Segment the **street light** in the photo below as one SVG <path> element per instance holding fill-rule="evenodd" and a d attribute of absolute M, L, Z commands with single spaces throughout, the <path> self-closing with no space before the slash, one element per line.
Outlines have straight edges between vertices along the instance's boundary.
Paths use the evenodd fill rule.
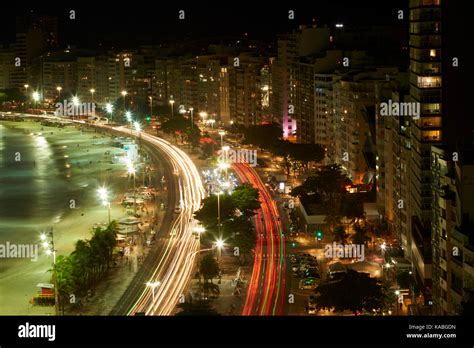
<path fill-rule="evenodd" d="M 127 170 L 129 175 L 133 175 L 133 183 L 134 201 L 134 215 L 136 216 L 137 211 L 136 200 L 136 181 L 135 177 L 136 171 L 131 160 L 128 160 L 127 163 Z"/>
<path fill-rule="evenodd" d="M 152 291 L 152 297 L 154 303 L 155 301 L 155 288 L 161 285 L 161 282 L 157 281 L 152 281 L 154 282 L 148 282 L 147 281 L 146 286 L 151 287 Z"/>
<path fill-rule="evenodd" d="M 113 104 L 109 103 L 106 103 L 105 109 L 106 107 L 106 112 L 109 114 L 111 119 L 112 119 L 113 108 Z"/>
<path fill-rule="evenodd" d="M 173 118 L 173 106 L 175 102 L 173 99 L 170 99 L 169 101 L 171 108 L 171 118 Z"/>
<path fill-rule="evenodd" d="M 40 93 L 38 91 L 34 91 L 32 95 L 32 97 L 35 103 L 39 101 L 40 99 Z"/>
<path fill-rule="evenodd" d="M 131 123 L 132 121 L 132 115 L 130 111 L 126 111 L 125 114 L 127 121 Z"/>
<path fill-rule="evenodd" d="M 100 187 L 97 191 L 99 197 L 103 205 L 108 207 L 108 219 L 109 225 L 111 221 L 110 202 L 108 198 L 109 194 L 108 190 L 104 187 Z"/>
<path fill-rule="evenodd" d="M 217 194 L 218 210 L 218 217 L 217 215 L 218 221 L 218 230 L 220 236 L 221 234 L 221 226 L 220 209 L 220 195 L 224 192 L 220 191 L 215 192 L 216 196 Z"/>
<path fill-rule="evenodd" d="M 29 85 L 27 84 L 24 85 L 25 91 L 25 95 L 28 95 L 28 91 Z"/>
<path fill-rule="evenodd" d="M 219 168 L 220 169 L 225 171 L 225 177 L 227 181 L 228 179 L 228 169 L 230 168 L 230 164 L 226 162 L 219 162 L 218 166 Z"/>
<path fill-rule="evenodd" d="M 153 118 L 153 96 L 151 96 L 149 97 L 150 103 L 150 118 Z"/>
<path fill-rule="evenodd" d="M 136 120 L 133 124 L 134 127 L 137 133 L 139 133 L 141 130 L 141 126 L 139 122 L 137 121 Z"/>
<path fill-rule="evenodd" d="M 80 102 L 78 97 L 77 96 L 73 96 L 72 99 L 73 104 L 74 106 L 78 106 Z"/>
<path fill-rule="evenodd" d="M 56 259 L 56 251 L 54 244 L 54 238 L 53 227 L 48 234 L 44 233 L 40 234 L 40 239 L 43 243 L 41 244 L 45 247 L 47 256 L 53 256 L 53 276 L 54 288 L 55 308 L 55 313 L 58 317 L 59 313 L 59 294 L 57 286 L 58 286 L 57 278 Z M 49 236 L 49 241 L 47 240 Z"/>
<path fill-rule="evenodd" d="M 189 109 L 191 117 L 191 129 L 193 129 L 194 122 L 193 121 L 193 112 L 194 108 L 192 107 L 189 108 Z"/>
<path fill-rule="evenodd" d="M 121 94 L 123 98 L 123 107 L 125 111 L 126 106 L 125 102 L 125 98 L 127 94 L 127 91 L 126 90 L 122 90 L 121 93 Z"/>
<path fill-rule="evenodd" d="M 218 261 L 221 257 L 221 254 L 222 250 L 225 246 L 225 244 L 223 240 L 221 239 L 217 239 L 214 244 L 218 252 L 217 260 L 218 258 Z"/>
<path fill-rule="evenodd" d="M 92 101 L 94 104 L 94 96 L 95 90 L 96 89 L 92 88 L 91 87 L 90 92 L 92 95 Z"/>
<path fill-rule="evenodd" d="M 56 89 L 58 92 L 58 101 L 60 98 L 60 96 L 62 88 L 61 86 L 57 86 Z"/>
<path fill-rule="evenodd" d="M 223 130 L 221 130 L 217 133 L 220 135 L 221 139 L 221 149 L 223 146 L 223 136 L 227 133 Z"/>

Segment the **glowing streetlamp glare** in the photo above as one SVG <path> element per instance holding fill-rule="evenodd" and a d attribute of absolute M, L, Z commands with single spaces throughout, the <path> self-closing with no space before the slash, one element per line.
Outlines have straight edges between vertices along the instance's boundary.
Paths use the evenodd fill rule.
<path fill-rule="evenodd" d="M 34 91 L 36 92 L 33 92 L 32 97 L 35 102 L 39 101 L 40 99 L 40 95 L 38 91 Z"/>
<path fill-rule="evenodd" d="M 62 87 L 61 86 L 57 86 L 56 89 L 59 93 L 62 89 Z"/>
<path fill-rule="evenodd" d="M 227 146 L 223 146 L 222 149 L 222 150 L 226 152 L 230 150 L 230 147 L 226 145 Z"/>
<path fill-rule="evenodd" d="M 218 249 L 223 249 L 223 248 L 225 244 L 223 240 L 220 239 L 216 241 L 215 244 Z"/>
<path fill-rule="evenodd" d="M 91 94 L 95 93 L 95 89 L 93 87 L 91 90 L 90 88 L 90 93 L 93 93 Z"/>
<path fill-rule="evenodd" d="M 106 109 L 107 113 L 111 114 L 113 111 L 113 105 L 111 103 L 107 103 L 105 107 L 106 107 Z"/>
<path fill-rule="evenodd" d="M 52 251 L 49 249 L 47 250 L 46 251 L 46 255 L 51 256 L 52 255 Z"/>
<path fill-rule="evenodd" d="M 74 106 L 78 106 L 79 104 L 79 98 L 77 96 L 73 96 L 72 101 Z"/>
<path fill-rule="evenodd" d="M 97 191 L 99 198 L 103 201 L 107 201 L 108 196 L 108 192 L 106 188 L 102 187 L 97 190 Z"/>
<path fill-rule="evenodd" d="M 139 122 L 137 121 L 135 121 L 134 124 L 133 124 L 136 131 L 139 132 L 141 131 L 141 126 Z"/>
<path fill-rule="evenodd" d="M 128 94 L 127 91 L 123 90 L 121 91 L 121 95 L 124 97 Z"/>
<path fill-rule="evenodd" d="M 49 247 L 49 243 L 46 241 L 45 240 L 42 244 L 42 245 L 44 248 L 48 248 Z"/>
<path fill-rule="evenodd" d="M 45 241 L 47 237 L 46 234 L 42 233 L 40 236 L 40 240 L 43 241 Z"/>
<path fill-rule="evenodd" d="M 132 115 L 130 111 L 126 111 L 125 115 L 127 119 L 128 122 L 132 122 Z"/>
<path fill-rule="evenodd" d="M 223 136 L 227 133 L 224 131 L 220 131 L 217 133 L 221 136 Z"/>

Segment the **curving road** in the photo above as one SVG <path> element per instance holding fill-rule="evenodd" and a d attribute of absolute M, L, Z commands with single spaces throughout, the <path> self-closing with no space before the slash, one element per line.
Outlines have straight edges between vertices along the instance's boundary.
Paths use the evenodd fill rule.
<path fill-rule="evenodd" d="M 205 192 L 200 174 L 192 161 L 185 152 L 163 139 L 142 132 L 140 133 L 123 126 L 115 127 L 104 125 L 86 123 L 82 121 L 73 121 L 82 124 L 118 134 L 139 138 L 143 145 L 151 149 L 152 156 L 156 157 L 158 152 L 166 159 L 165 166 L 171 169 L 174 176 L 173 180 L 168 180 L 170 191 L 176 193 L 179 199 L 168 199 L 168 209 L 174 209 L 174 201 L 179 205 L 180 210 L 175 219 L 169 213 L 162 223 L 162 228 L 170 227 L 162 237 L 164 246 L 148 255 L 142 267 L 118 303 L 112 311 L 110 315 L 133 315 L 139 313 L 143 313 L 147 315 L 172 315 L 175 307 L 184 294 L 193 270 L 195 258 L 200 248 L 199 241 L 193 233 L 195 229 L 197 222 L 193 217 L 194 212 L 200 208 Z M 154 289 L 144 285 L 148 282 L 160 282 L 159 286 Z M 24 114 L 24 116 L 54 119 L 57 117 Z"/>
<path fill-rule="evenodd" d="M 197 223 L 193 216 L 194 212 L 200 208 L 205 192 L 200 175 L 195 165 L 185 152 L 163 139 L 142 132 L 139 136 L 142 142 L 160 152 L 167 158 L 171 166 L 177 182 L 178 202 L 181 211 L 172 223 L 162 251 L 154 263 L 154 267 L 147 282 L 157 282 L 161 284 L 153 290 L 143 284 L 142 288 L 131 307 L 126 315 L 133 315 L 137 313 L 144 313 L 148 315 L 171 315 L 176 305 L 184 294 L 192 273 L 195 258 L 199 249 L 199 241 L 193 233 Z M 104 127 L 120 133 L 133 136 L 137 136 L 136 132 L 124 127 Z"/>
<path fill-rule="evenodd" d="M 255 170 L 247 164 L 234 164 L 233 168 L 240 180 L 251 184 L 259 190 L 261 206 L 254 218 L 255 225 L 257 236 L 257 242 L 254 255 L 254 264 L 252 274 L 248 285 L 246 297 L 242 313 L 242 315 L 284 315 L 285 293 L 286 258 L 285 241 L 279 212 L 276 205 L 266 187 Z"/>

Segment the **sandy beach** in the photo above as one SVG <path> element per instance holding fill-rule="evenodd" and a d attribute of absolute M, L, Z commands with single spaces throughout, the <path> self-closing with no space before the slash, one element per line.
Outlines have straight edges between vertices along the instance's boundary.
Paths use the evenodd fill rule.
<path fill-rule="evenodd" d="M 73 250 L 75 241 L 90 238 L 94 223 L 106 223 L 108 219 L 107 208 L 101 205 L 96 192 L 100 186 L 106 186 L 112 194 L 111 215 L 112 219 L 118 219 L 125 216 L 125 210 L 120 204 L 123 193 L 133 185 L 128 178 L 125 165 L 121 163 L 113 164 L 109 153 L 118 152 L 119 148 L 112 146 L 112 137 L 84 131 L 72 126 L 63 128 L 43 126 L 38 122 L 27 122 L 0 122 L 0 137 L 6 138 L 5 134 L 17 137 L 21 145 L 33 141 L 35 145 L 30 155 L 24 155 L 18 165 L 24 166 L 19 175 L 31 175 L 38 189 L 45 185 L 51 185 L 44 195 L 38 198 L 33 191 L 25 192 L 21 204 L 11 196 L 9 181 L 16 179 L 16 168 L 7 167 L 9 162 L 4 158 L 0 158 L 0 200 L 10 200 L 0 206 L 0 243 L 23 243 L 38 244 L 40 232 L 53 228 L 56 248 L 59 254 L 69 255 Z M 47 271 L 51 268 L 52 260 L 39 248 L 38 260 L 4 258 L 0 258 L 0 315 L 51 315 L 55 312 L 53 307 L 32 306 L 28 301 L 38 292 L 37 283 L 49 283 L 52 274 Z M 4 150 L 0 147 L 1 157 L 10 156 L 15 149 Z M 30 198 L 34 202 L 23 211 Z M 43 158 L 37 154 L 43 154 Z"/>

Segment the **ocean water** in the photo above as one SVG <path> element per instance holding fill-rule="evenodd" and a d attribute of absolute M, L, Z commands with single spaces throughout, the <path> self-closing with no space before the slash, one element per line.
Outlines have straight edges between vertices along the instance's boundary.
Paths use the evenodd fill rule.
<path fill-rule="evenodd" d="M 48 142 L 44 136 L 27 134 L 23 130 L 10 127 L 0 123 L 0 240 L 19 243 L 36 242 L 39 233 L 45 229 L 48 224 L 52 224 L 64 212 L 68 183 L 64 174 L 64 157 L 60 148 L 56 148 Z"/>

